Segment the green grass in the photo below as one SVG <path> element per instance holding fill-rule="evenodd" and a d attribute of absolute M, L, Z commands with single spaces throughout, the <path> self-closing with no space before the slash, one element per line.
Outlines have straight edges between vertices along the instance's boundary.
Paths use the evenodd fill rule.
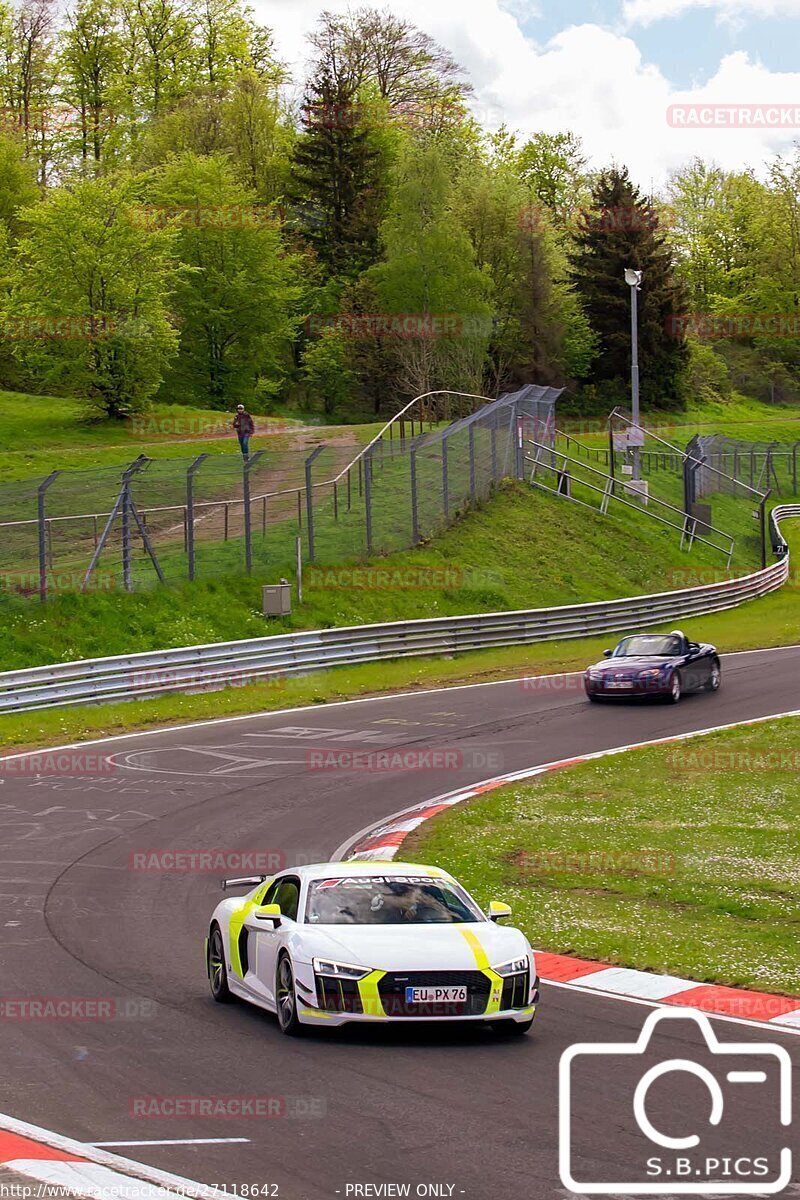
<path fill-rule="evenodd" d="M 439 815 L 411 837 L 403 849 L 411 861 L 431 862 L 455 873 L 482 903 L 498 897 L 513 905 L 515 920 L 538 948 L 699 980 L 799 995 L 800 849 L 797 765 L 800 758 L 800 721 L 785 719 L 659 747 L 617 755 L 498 790 Z"/>
<path fill-rule="evenodd" d="M 73 398 L 32 395 L 0 391 L 0 475 L 4 482 L 45 476 L 53 470 L 82 470 L 125 465 L 142 453 L 150 457 L 190 458 L 200 454 L 239 454 L 235 436 L 204 436 L 210 425 L 216 427 L 231 423 L 232 413 L 178 405 L 158 405 L 140 418 L 144 427 L 121 421 L 87 421 L 81 403 Z M 379 429 L 381 424 L 366 424 L 358 426 L 319 426 L 319 441 L 347 435 L 358 445 L 364 445 Z M 295 435 L 288 431 L 256 434 L 251 448 L 285 449 L 294 445 Z M 310 428 L 291 418 L 280 417 L 272 420 L 292 420 L 298 432 Z M 256 423 L 264 429 L 270 417 L 256 418 Z"/>
<path fill-rule="evenodd" d="M 682 449 L 694 434 L 723 434 L 740 440 L 793 442 L 800 439 L 800 406 L 765 404 L 734 392 L 728 402 L 689 404 L 685 410 L 677 412 L 642 411 L 642 421 L 645 426 Z M 592 445 L 607 446 L 607 427 L 603 417 L 588 421 L 571 416 L 557 421 L 559 427 Z"/>
<path fill-rule="evenodd" d="M 681 552 L 676 532 L 642 522 L 631 512 L 605 518 L 519 484 L 506 484 L 492 497 L 425 546 L 360 563 L 356 559 L 305 569 L 304 604 L 289 618 L 266 622 L 261 613 L 260 585 L 292 574 L 290 561 L 273 558 L 267 568 L 260 564 L 252 577 L 222 573 L 220 577 L 126 594 L 120 591 L 64 592 L 42 606 L 34 599 L 5 593 L 0 600 L 0 670 L 54 662 L 258 636 L 289 630 L 559 605 L 684 587 L 718 575 L 725 561 L 702 546 Z M 233 568 L 242 561 L 241 541 L 224 545 Z M 208 549 L 201 558 L 206 570 Z"/>
<path fill-rule="evenodd" d="M 475 652 L 457 656 L 436 657 L 345 667 L 269 684 L 256 684 L 207 694 L 166 696 L 156 699 L 32 713 L 0 716 L 0 744 L 7 748 L 30 748 L 177 723 L 339 701 L 359 696 L 385 694 L 395 691 L 449 686 L 582 669 L 600 658 L 603 649 L 614 641 L 614 635 L 605 634 L 592 638 L 564 640 Z M 726 652 L 762 646 L 797 644 L 800 607 L 796 586 L 788 585 L 781 591 L 733 610 L 695 619 L 691 628 Z M 789 539 L 796 553 L 800 553 L 800 531 Z"/>

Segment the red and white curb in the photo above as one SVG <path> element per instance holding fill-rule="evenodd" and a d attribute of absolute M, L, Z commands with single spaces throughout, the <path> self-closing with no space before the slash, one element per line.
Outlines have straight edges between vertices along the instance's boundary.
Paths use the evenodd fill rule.
<path fill-rule="evenodd" d="M 800 996 L 795 998 L 714 985 L 578 959 L 568 956 L 536 951 L 537 966 L 542 979 L 603 994 L 660 1003 L 682 1005 L 717 1015 L 762 1022 L 800 1032 Z M 800 710 L 619 747 L 556 761 L 489 779 L 471 787 L 450 792 L 418 804 L 360 832 L 338 849 L 332 858 L 379 862 L 394 859 L 408 835 L 426 821 L 453 806 L 511 783 L 529 779 L 548 772 L 636 749 L 662 745 L 736 728 L 800 715 Z"/>
<path fill-rule="evenodd" d="M 202 1200 L 230 1200 L 229 1193 L 122 1157 L 0 1113 L 0 1166 L 39 1182 L 43 1186 L 55 1186 L 64 1190 L 59 1194 L 103 1200 L 175 1200 L 180 1197 Z"/>

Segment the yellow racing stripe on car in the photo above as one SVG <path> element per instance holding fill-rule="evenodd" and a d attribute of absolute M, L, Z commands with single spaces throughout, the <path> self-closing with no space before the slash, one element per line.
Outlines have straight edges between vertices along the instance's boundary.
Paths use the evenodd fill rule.
<path fill-rule="evenodd" d="M 502 978 L 490 969 L 488 956 L 480 940 L 472 930 L 459 926 L 458 930 L 472 950 L 477 967 L 489 980 L 491 984 L 491 990 L 485 1012 L 486 1016 L 498 1012 L 501 1004 L 503 984 Z"/>

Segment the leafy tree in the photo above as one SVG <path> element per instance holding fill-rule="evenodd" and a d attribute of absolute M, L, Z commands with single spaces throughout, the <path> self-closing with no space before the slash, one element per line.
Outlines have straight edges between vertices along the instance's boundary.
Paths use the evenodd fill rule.
<path fill-rule="evenodd" d="M 277 388 L 285 371 L 289 340 L 293 332 L 292 314 L 297 298 L 293 262 L 282 253 L 279 231 L 272 210 L 256 204 L 256 196 L 239 183 L 230 164 L 224 158 L 188 154 L 169 161 L 158 174 L 150 197 L 168 213 L 174 209 L 178 228 L 177 250 L 186 269 L 175 287 L 174 306 L 181 333 L 180 352 L 164 384 L 164 394 L 221 408 L 252 398 L 257 384 Z"/>
<path fill-rule="evenodd" d="M 325 413 L 329 415 L 346 410 L 352 399 L 356 377 L 350 365 L 349 349 L 341 332 L 332 327 L 322 329 L 320 336 L 310 344 L 305 354 L 303 368 L 303 377 L 314 393 L 322 398 Z"/>
<path fill-rule="evenodd" d="M 20 231 L 19 210 L 35 204 L 39 198 L 39 190 L 36 185 L 35 168 L 31 162 L 24 157 L 24 145 L 18 135 L 0 135 L 0 227 L 5 226 L 8 233 L 16 237 Z"/>
<path fill-rule="evenodd" d="M 84 397 L 91 413 L 117 419 L 142 410 L 159 386 L 166 366 L 176 349 L 177 335 L 169 321 L 167 306 L 176 271 L 173 255 L 174 234 L 171 230 L 147 230 L 133 216 L 138 186 L 136 179 L 116 183 L 104 179 L 79 181 L 72 189 L 60 188 L 43 203 L 20 213 L 28 232 L 20 242 L 12 268 L 4 315 L 15 355 L 51 389 L 67 388 Z"/>
<path fill-rule="evenodd" d="M 584 215 L 569 256 L 573 281 L 592 328 L 599 337 L 599 353 L 590 369 L 590 383 L 604 385 L 608 398 L 621 400 L 627 395 L 631 349 L 629 288 L 624 279 L 625 268 L 640 269 L 645 275 L 639 302 L 639 336 L 642 401 L 662 408 L 679 407 L 682 402 L 682 374 L 687 358 L 686 341 L 679 317 L 686 313 L 686 293 L 675 277 L 673 256 L 657 226 L 655 210 L 630 181 L 626 169 L 602 171 L 593 189 L 591 207 Z"/>
<path fill-rule="evenodd" d="M 374 85 L 380 98 L 388 102 L 390 113 L 418 127 L 438 127 L 452 117 L 459 121 L 464 116 L 464 100 L 473 91 L 452 55 L 409 21 L 397 16 L 388 8 L 381 10 L 363 7 L 343 15 L 324 12 L 309 39 L 316 53 L 316 73 L 325 75 L 345 94 L 358 94 L 367 85 Z"/>
<path fill-rule="evenodd" d="M 459 219 L 454 202 L 452 181 L 443 156 L 435 141 L 425 145 L 411 145 L 400 166 L 389 215 L 380 230 L 386 258 L 369 272 L 385 314 L 409 317 L 409 329 L 403 329 L 396 342 L 403 391 L 413 395 L 447 387 L 474 392 L 480 387 L 492 325 L 491 280 L 477 265 L 470 238 Z"/>
<path fill-rule="evenodd" d="M 557 225 L 566 226 L 571 215 L 585 199 L 587 190 L 586 161 L 579 138 L 569 131 L 553 134 L 539 132 L 528 140 L 516 153 L 516 167 L 519 177 L 529 192 L 530 202 L 533 208 L 540 207 L 548 211 Z"/>
<path fill-rule="evenodd" d="M 67 25 L 62 33 L 59 59 L 62 99 L 77 112 L 77 126 L 72 141 L 82 164 L 97 171 L 105 161 L 116 126 L 115 110 L 121 98 L 122 49 L 119 11 L 116 0 L 79 0 L 75 10 L 67 13 Z"/>

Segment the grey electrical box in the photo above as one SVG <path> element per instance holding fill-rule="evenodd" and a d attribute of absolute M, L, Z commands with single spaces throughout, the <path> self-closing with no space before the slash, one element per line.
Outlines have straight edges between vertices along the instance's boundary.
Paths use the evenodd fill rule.
<path fill-rule="evenodd" d="M 268 616 L 279 616 L 291 614 L 292 609 L 291 600 L 291 586 L 288 582 L 279 584 L 263 586 L 263 615 Z"/>

